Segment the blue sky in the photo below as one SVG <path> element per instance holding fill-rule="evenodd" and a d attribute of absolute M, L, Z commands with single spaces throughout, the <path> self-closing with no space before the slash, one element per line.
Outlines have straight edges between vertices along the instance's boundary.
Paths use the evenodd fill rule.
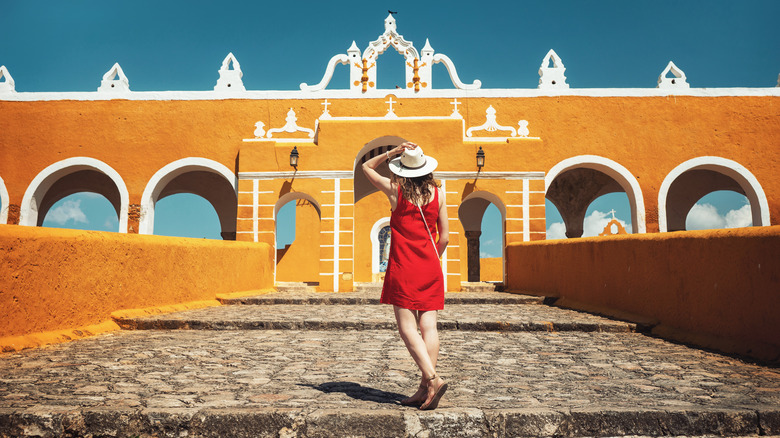
<path fill-rule="evenodd" d="M 539 63 L 551 47 L 564 60 L 569 85 L 574 88 L 655 88 L 657 77 L 671 59 L 685 72 L 692 87 L 774 87 L 780 72 L 780 0 L 531 1 L 450 2 L 390 1 L 372 7 L 373 2 L 160 1 L 138 0 L 130 2 L 5 0 L 0 7 L 0 64 L 8 68 L 15 81 L 17 91 L 95 91 L 105 71 L 119 61 L 134 91 L 177 90 L 211 90 L 216 82 L 219 66 L 229 51 L 234 53 L 241 65 L 246 89 L 297 89 L 300 82 L 318 83 L 331 56 L 345 52 L 354 39 L 361 48 L 381 33 L 388 8 L 397 11 L 398 32 L 420 49 L 428 37 L 435 51 L 451 57 L 463 81 L 481 80 L 484 88 L 537 88 Z M 158 203 L 156 232 L 218 239 L 219 233 L 216 216 L 205 201 L 179 194 Z M 75 195 L 54 206 L 47 225 L 111 230 L 109 203 L 94 196 Z M 716 194 L 700 203 L 713 206 L 696 213 L 708 218 L 707 225 L 723 223 L 729 213 L 743 208 L 744 200 Z M 628 220 L 628 204 L 616 195 L 597 201 L 587 213 L 594 221 L 614 207 L 620 220 Z M 496 253 L 496 211 L 488 210 L 482 248 L 488 256 Z M 449 82 L 443 67 L 434 70 L 434 82 L 438 88 Z M 339 68 L 332 84 L 338 89 L 346 85 L 346 71 Z M 560 221 L 552 207 L 548 216 L 548 228 Z M 380 80 L 386 75 L 402 77 L 399 69 L 379 72 Z M 196 216 L 202 224 L 192 224 Z"/>

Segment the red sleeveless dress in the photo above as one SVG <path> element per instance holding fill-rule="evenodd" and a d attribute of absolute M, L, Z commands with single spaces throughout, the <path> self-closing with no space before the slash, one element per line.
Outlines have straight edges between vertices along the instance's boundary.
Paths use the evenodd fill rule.
<path fill-rule="evenodd" d="M 429 236 L 418 207 L 403 198 L 399 187 L 397 208 L 392 212 L 390 221 L 391 238 L 388 262 L 380 302 L 386 304 L 392 304 L 403 308 L 422 311 L 441 310 L 444 305 L 444 278 L 437 251 Z M 437 241 L 437 225 L 439 213 L 439 190 L 436 188 L 433 200 L 421 208 L 434 241 Z"/>

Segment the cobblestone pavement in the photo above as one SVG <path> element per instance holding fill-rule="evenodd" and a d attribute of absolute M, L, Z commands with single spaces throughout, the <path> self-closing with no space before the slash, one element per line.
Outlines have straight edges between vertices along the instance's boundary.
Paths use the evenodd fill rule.
<path fill-rule="evenodd" d="M 0 436 L 428 436 L 597 436 L 620 435 L 780 435 L 780 370 L 630 332 L 534 331 L 442 331 L 438 371 L 451 385 L 437 411 L 423 412 L 397 403 L 416 389 L 420 376 L 395 330 L 229 330 L 122 331 L 59 345 L 0 355 Z M 225 306 L 209 310 L 240 312 L 261 308 L 282 314 L 320 312 L 340 314 L 343 319 L 377 317 L 372 312 L 392 313 L 388 306 L 299 306 L 295 309 L 273 306 Z M 448 306 L 440 319 L 508 311 L 507 306 Z M 536 305 L 535 316 L 550 315 L 569 315 L 569 311 Z M 569 318 L 597 318 L 580 314 Z"/>

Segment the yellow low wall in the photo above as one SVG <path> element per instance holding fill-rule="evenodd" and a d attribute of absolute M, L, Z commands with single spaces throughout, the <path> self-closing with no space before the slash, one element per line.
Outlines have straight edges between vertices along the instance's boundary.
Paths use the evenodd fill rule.
<path fill-rule="evenodd" d="M 114 329 L 110 314 L 115 311 L 165 306 L 199 307 L 217 304 L 216 294 L 273 288 L 273 249 L 266 244 L 126 234 L 6 225 L 0 225 L 0 349 L 12 350 Z"/>
<path fill-rule="evenodd" d="M 727 352 L 743 354 L 764 360 L 780 361 L 780 226 L 709 231 L 697 231 L 542 241 L 509 245 L 507 249 L 508 290 L 559 297 L 558 305 L 654 324 L 653 334 Z"/>

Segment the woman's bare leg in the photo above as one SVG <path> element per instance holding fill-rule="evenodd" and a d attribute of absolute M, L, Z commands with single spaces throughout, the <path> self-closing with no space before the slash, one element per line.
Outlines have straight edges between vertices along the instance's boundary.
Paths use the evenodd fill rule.
<path fill-rule="evenodd" d="M 437 328 L 437 311 L 413 311 L 396 307 L 396 317 L 401 335 L 409 351 L 422 373 L 421 382 L 417 392 L 401 402 L 405 404 L 422 404 L 433 397 L 436 390 L 443 382 L 439 377 L 432 382 L 431 377 L 435 375 L 435 369 L 439 353 L 439 340 Z M 426 374 L 423 364 L 416 359 L 415 355 L 422 357 L 426 356 L 431 365 L 432 373 Z M 424 353 L 419 350 L 414 352 L 410 345 L 416 345 L 418 349 L 424 346 Z M 407 319 L 410 315 L 414 317 L 414 326 Z M 419 325 L 420 334 L 416 331 Z M 421 340 L 423 346 L 418 345 Z"/>
<path fill-rule="evenodd" d="M 428 353 L 427 347 L 422 337 L 417 330 L 417 319 L 413 311 L 396 306 L 394 306 L 394 311 L 400 335 L 405 344 L 407 349 L 425 378 L 429 378 L 435 375 L 435 368 Z"/>

